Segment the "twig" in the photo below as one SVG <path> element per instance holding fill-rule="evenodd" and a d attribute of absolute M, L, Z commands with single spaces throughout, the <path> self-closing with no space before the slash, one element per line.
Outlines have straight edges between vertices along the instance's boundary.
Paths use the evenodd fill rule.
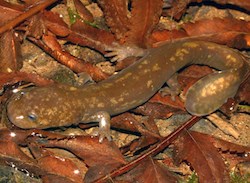
<path fill-rule="evenodd" d="M 5 32 L 12 29 L 13 28 L 18 25 L 22 22 L 26 20 L 26 19 L 30 17 L 54 3 L 59 0 L 43 0 L 39 2 L 37 6 L 32 7 L 22 14 L 18 16 L 1 27 L 0 28 L 0 35 Z"/>
<path fill-rule="evenodd" d="M 96 183 L 100 183 L 104 182 L 109 179 L 120 175 L 126 172 L 134 167 L 139 163 L 145 159 L 150 156 L 153 156 L 165 149 L 168 146 L 179 136 L 184 129 L 188 129 L 192 127 L 195 123 L 201 119 L 201 117 L 193 116 L 192 118 L 185 123 L 179 127 L 174 131 L 166 137 L 158 144 L 154 146 L 150 149 L 147 152 L 136 159 L 130 162 L 117 170 L 115 170 L 109 174 L 100 178 L 94 182 Z"/>

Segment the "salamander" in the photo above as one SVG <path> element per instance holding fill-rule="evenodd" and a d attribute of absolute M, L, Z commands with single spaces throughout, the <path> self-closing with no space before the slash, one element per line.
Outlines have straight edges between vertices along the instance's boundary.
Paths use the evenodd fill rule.
<path fill-rule="evenodd" d="M 249 71 L 249 65 L 247 59 L 237 51 L 224 46 L 209 42 L 197 41 L 181 41 L 168 43 L 159 47 L 145 50 L 145 55 L 132 65 L 107 79 L 101 82 L 84 86 L 81 88 L 59 84 L 43 87 L 36 87 L 21 91 L 15 94 L 9 101 L 7 105 L 7 115 L 11 122 L 17 126 L 24 129 L 31 128 L 46 128 L 64 126 L 68 126 L 73 124 L 84 123 L 92 121 L 99 121 L 100 141 L 105 137 L 110 139 L 109 128 L 109 120 L 110 116 L 116 115 L 136 107 L 144 103 L 152 97 L 177 71 L 186 66 L 193 64 L 199 64 L 206 65 L 219 70 L 202 78 L 189 88 L 186 95 L 185 105 L 186 109 L 190 114 L 200 116 L 208 115 L 216 110 L 231 97 L 235 95 L 241 83 Z"/>

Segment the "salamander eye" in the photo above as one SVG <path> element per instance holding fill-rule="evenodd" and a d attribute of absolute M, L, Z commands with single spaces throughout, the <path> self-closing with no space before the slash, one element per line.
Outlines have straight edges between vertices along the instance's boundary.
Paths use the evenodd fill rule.
<path fill-rule="evenodd" d="M 30 114 L 28 114 L 28 119 L 32 121 L 36 121 L 37 119 L 37 118 L 36 114 L 32 113 Z"/>

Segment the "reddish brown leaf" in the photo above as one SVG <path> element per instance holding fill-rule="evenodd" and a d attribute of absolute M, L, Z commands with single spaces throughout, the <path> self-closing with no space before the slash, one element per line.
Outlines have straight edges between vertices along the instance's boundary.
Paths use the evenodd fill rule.
<path fill-rule="evenodd" d="M 193 23 L 189 23 L 183 24 L 182 28 L 185 32 L 184 34 L 183 30 L 176 31 L 178 30 L 170 31 L 166 30 L 159 32 L 154 32 L 151 39 L 158 42 L 165 41 L 182 37 L 190 37 L 187 39 L 191 39 L 207 41 L 228 45 L 229 47 L 233 47 L 241 49 L 244 48 L 249 48 L 250 46 L 248 36 L 249 38 L 250 26 L 250 22 L 231 18 L 222 18 L 224 19 L 216 18 L 211 19 L 205 19 L 197 21 Z M 158 43 L 153 46 L 160 45 Z"/>
<path fill-rule="evenodd" d="M 67 36 L 70 32 L 70 31 L 67 25 L 59 15 L 59 14 L 49 11 L 44 11 L 43 14 L 43 19 L 42 19 L 46 25 L 46 29 L 47 28 L 52 32 L 58 36 L 63 37 Z"/>
<path fill-rule="evenodd" d="M 232 31 L 242 33 L 242 32 L 249 33 L 250 31 L 250 22 L 235 19 L 231 18 L 224 18 L 222 19 L 218 18 L 215 18 L 211 19 L 206 19 L 198 21 L 197 21 L 194 23 L 192 23 L 184 24 L 183 28 L 185 29 L 189 36 L 195 36 L 203 34 L 210 34 L 221 33 L 230 32 Z"/>
<path fill-rule="evenodd" d="M 210 135 L 202 134 L 206 137 L 204 138 L 210 138 L 212 143 L 214 144 L 214 146 L 222 151 L 227 151 L 233 153 L 246 153 L 246 154 L 250 153 L 250 147 L 248 146 L 243 146 L 233 143 L 217 138 L 209 136 Z"/>
<path fill-rule="evenodd" d="M 178 182 L 178 180 L 168 169 L 158 162 L 150 157 L 146 159 L 145 160 L 145 161 L 140 164 L 129 172 L 123 176 L 118 180 L 126 181 L 124 182 L 133 180 L 139 183 L 173 183 Z"/>
<path fill-rule="evenodd" d="M 89 166 L 93 166 L 106 164 L 111 163 L 115 164 L 120 165 L 125 163 L 125 161 L 117 146 L 112 142 L 108 142 L 107 140 L 104 140 L 104 142 L 100 143 L 97 138 L 85 136 L 75 136 L 73 137 L 69 137 L 61 139 L 54 139 L 54 140 L 47 137 L 48 139 L 46 142 L 37 140 L 41 144 L 46 147 L 57 147 L 66 149 L 70 151 L 85 161 L 85 163 Z"/>
<path fill-rule="evenodd" d="M 239 90 L 239 93 L 237 94 L 237 98 L 239 98 L 239 101 L 248 103 L 249 105 L 250 103 L 250 76 L 248 76 L 248 77 L 245 81 L 241 86 Z"/>
<path fill-rule="evenodd" d="M 39 166 L 38 167 L 36 161 L 29 157 L 22 151 L 21 151 L 19 146 L 10 140 L 6 141 L 8 140 L 1 139 L 0 142 L 0 163 L 15 167 L 21 170 L 22 169 L 26 169 L 31 173 L 35 173 L 33 174 L 40 175 L 45 174 L 45 170 L 44 172 Z"/>
<path fill-rule="evenodd" d="M 115 35 L 116 39 L 120 40 L 120 39 L 124 38 L 125 34 L 128 30 L 129 26 L 128 11 L 127 6 L 128 8 L 127 1 L 125 0 L 111 0 L 113 1 L 107 0 L 101 0 L 97 2 L 101 5 L 101 6 L 104 12 L 106 22 L 110 28 L 110 29 Z"/>
<path fill-rule="evenodd" d="M 60 139 L 51 139 L 45 140 L 41 139 L 41 142 L 38 138 L 37 142 L 46 147 L 53 147 L 62 148 L 67 150 L 71 152 L 84 161 L 90 168 L 85 178 L 87 183 L 87 180 L 94 180 L 100 177 L 109 173 L 109 172 L 126 163 L 126 162 L 118 148 L 113 142 L 109 142 L 105 139 L 101 144 L 98 139 L 98 138 L 82 136 L 76 136 Z"/>
<path fill-rule="evenodd" d="M 199 136 L 203 136 L 202 138 L 206 139 L 206 141 L 212 143 L 218 150 L 222 155 L 224 159 L 226 159 L 230 168 L 231 168 L 235 167 L 238 163 L 250 161 L 250 156 L 247 155 L 250 153 L 250 147 L 248 146 L 243 146 L 233 143 L 217 138 L 210 135 L 204 134 L 198 133 L 200 132 L 194 132 L 193 130 L 192 135 L 196 134 Z"/>
<path fill-rule="evenodd" d="M 147 41 L 149 36 L 159 21 L 162 9 L 162 0 L 135 0 L 137 1 L 132 1 L 132 9 L 130 21 L 131 22 L 129 28 L 130 30 L 127 35 L 128 36 L 126 40 L 127 43 L 132 43 L 139 46 L 143 47 L 147 46 L 146 40 Z"/>
<path fill-rule="evenodd" d="M 41 38 L 43 34 L 47 34 L 47 29 L 44 24 L 44 22 L 42 18 L 42 14 L 37 14 L 39 15 L 36 15 L 30 18 L 30 22 L 27 27 L 26 29 L 27 29 L 25 33 L 26 35 L 31 36 L 37 39 L 40 39 Z"/>
<path fill-rule="evenodd" d="M 97 50 L 103 53 L 105 53 L 107 46 L 110 46 L 114 41 L 115 43 L 114 35 L 107 31 L 100 29 L 95 28 L 88 25 L 80 21 L 76 21 L 71 27 L 72 31 L 70 33 L 65 39 L 76 44 L 78 44 L 82 46 L 88 46 Z"/>
<path fill-rule="evenodd" d="M 170 107 L 172 107 L 176 109 L 179 109 L 185 111 L 184 105 L 182 101 L 181 101 L 179 97 L 175 97 L 175 100 L 171 99 L 171 96 L 169 95 L 163 96 L 159 93 L 155 94 L 150 100 L 150 102 L 160 103 L 166 105 Z"/>
<path fill-rule="evenodd" d="M 59 155 L 56 155 L 50 151 L 45 149 L 40 148 L 37 144 L 32 144 L 28 147 L 31 149 L 33 155 L 34 155 L 38 162 L 38 166 L 43 168 L 41 169 L 45 170 L 48 174 L 54 175 L 53 180 L 51 175 L 50 178 L 54 181 L 59 178 L 58 177 L 71 180 L 73 182 L 81 182 L 83 179 L 84 172 L 71 160 L 68 158 L 63 157 Z M 47 177 L 47 175 L 44 176 Z"/>
<path fill-rule="evenodd" d="M 93 22 L 94 20 L 93 16 L 89 11 L 83 4 L 80 0 L 74 0 L 74 3 L 78 13 L 83 20 L 89 22 Z"/>
<path fill-rule="evenodd" d="M 96 182 L 100 183 L 110 178 L 115 177 L 119 175 L 121 175 L 125 173 L 129 170 L 133 168 L 147 158 L 151 156 L 153 156 L 165 149 L 168 146 L 183 132 L 183 130 L 191 128 L 196 122 L 200 120 L 200 117 L 195 116 L 189 119 L 189 120 L 179 127 L 174 131 L 166 137 L 158 144 L 149 149 L 147 152 L 130 162 L 116 170 L 111 172 L 108 176 L 104 176 L 97 180 Z"/>
<path fill-rule="evenodd" d="M 0 26 L 1 26 L 7 22 L 8 21 L 13 19 L 22 13 L 23 8 L 20 6 L 16 6 L 12 4 L 8 3 L 5 1 L 0 1 L 0 21 L 1 19 Z"/>
<path fill-rule="evenodd" d="M 178 163 L 184 160 L 188 161 L 198 174 L 199 180 L 202 183 L 207 182 L 211 183 L 213 182 L 220 183 L 229 182 L 229 175 L 223 160 L 222 157 L 217 150 L 209 140 L 205 137 L 199 133 L 193 133 L 186 131 L 177 141 L 175 144 L 175 158 Z"/>
<path fill-rule="evenodd" d="M 176 0 L 171 3 L 171 8 L 165 11 L 167 14 L 168 15 L 175 18 L 176 19 L 180 19 L 183 14 L 185 13 L 186 7 L 187 7 L 189 3 L 194 2 L 200 3 L 201 2 L 206 2 L 206 0 Z M 238 6 L 247 10 L 250 10 L 250 2 L 247 0 L 212 0 L 215 2 L 219 4 L 226 5 L 230 4 L 233 5 Z"/>
<path fill-rule="evenodd" d="M 208 67 L 209 66 L 204 66 L 192 65 L 181 72 L 178 76 L 178 81 L 183 89 L 183 94 L 185 95 L 190 86 L 191 86 L 201 78 L 213 72 L 212 68 Z"/>
<path fill-rule="evenodd" d="M 38 41 L 34 39 L 32 39 L 32 41 L 42 48 L 48 53 L 61 63 L 65 65 L 71 69 L 75 72 L 79 73 L 84 72 L 88 73 L 92 78 L 93 80 L 98 81 L 105 79 L 109 76 L 108 75 L 104 73 L 97 67 L 96 66 L 84 61 L 77 58 L 73 56 L 69 53 L 64 51 L 61 46 L 58 42 L 56 38 L 52 35 L 51 34 L 46 36 L 44 34 L 43 39 L 44 42 Z"/>
<path fill-rule="evenodd" d="M 66 177 L 62 177 L 57 175 L 54 175 L 48 174 L 41 177 L 42 178 L 42 182 L 45 183 L 75 183 L 77 182 L 73 181 Z"/>
<path fill-rule="evenodd" d="M 54 81 L 42 77 L 36 74 L 20 72 L 13 72 L 11 73 L 0 73 L 0 87 L 3 87 L 5 85 L 12 85 L 20 81 L 25 81 L 35 83 L 35 85 L 40 86 L 44 86 L 49 85 L 55 82 L 52 82 Z"/>
<path fill-rule="evenodd" d="M 11 72 L 19 70 L 22 66 L 21 58 L 20 43 L 18 42 L 16 37 L 13 31 L 10 31 L 3 34 L 0 39 L 0 72 Z"/>
<path fill-rule="evenodd" d="M 58 0 L 41 0 L 39 4 L 38 2 L 35 6 L 32 6 L 25 12 L 16 17 L 17 18 L 12 19 L 5 24 L 4 26 L 0 27 L 0 34 L 1 34 L 9 30 L 10 30 L 19 24 L 24 21 L 28 18 L 44 9 L 48 6 L 52 4 Z"/>
<path fill-rule="evenodd" d="M 164 11 L 164 14 L 167 13 L 167 15 L 173 17 L 178 20 L 181 18 L 186 9 L 187 5 L 191 2 L 196 1 L 196 0 L 174 0 L 171 4 L 171 8 L 167 10 Z M 197 1 L 197 2 L 201 2 L 203 0 L 197 0 Z"/>
<path fill-rule="evenodd" d="M 215 2 L 219 4 L 229 4 L 233 5 L 238 6 L 245 9 L 250 11 L 250 1 L 246 0 L 212 0 Z"/>

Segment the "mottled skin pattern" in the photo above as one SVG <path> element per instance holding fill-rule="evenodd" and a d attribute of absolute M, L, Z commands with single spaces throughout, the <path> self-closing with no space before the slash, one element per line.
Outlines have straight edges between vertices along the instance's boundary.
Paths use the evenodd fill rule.
<path fill-rule="evenodd" d="M 45 87 L 38 87 L 18 93 L 8 103 L 7 110 L 10 121 L 19 127 L 24 128 L 47 128 L 52 127 L 65 126 L 82 122 L 88 122 L 93 120 L 96 113 L 103 111 L 112 116 L 123 112 L 133 108 L 145 102 L 152 97 L 173 74 L 181 68 L 187 65 L 196 64 L 208 65 L 219 70 L 221 70 L 203 78 L 191 87 L 187 93 L 185 105 L 188 112 L 199 116 L 206 115 L 216 110 L 230 97 L 234 96 L 240 84 L 245 77 L 249 69 L 249 65 L 243 56 L 236 51 L 223 46 L 212 43 L 199 41 L 178 41 L 156 48 L 146 50 L 145 56 L 134 64 L 108 79 L 97 84 L 88 85 L 82 88 L 78 88 L 62 85 L 56 85 Z"/>

